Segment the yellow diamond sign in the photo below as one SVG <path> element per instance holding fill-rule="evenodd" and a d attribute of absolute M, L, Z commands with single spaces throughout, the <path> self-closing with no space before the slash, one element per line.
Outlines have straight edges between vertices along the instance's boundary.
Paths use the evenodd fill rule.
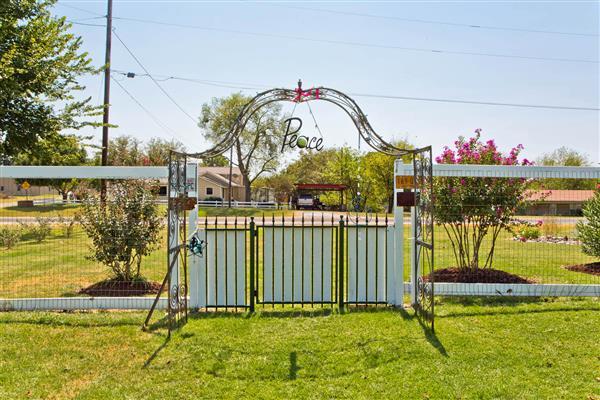
<path fill-rule="evenodd" d="M 25 190 L 27 190 L 32 186 L 26 181 L 21 184 L 21 188 Z"/>

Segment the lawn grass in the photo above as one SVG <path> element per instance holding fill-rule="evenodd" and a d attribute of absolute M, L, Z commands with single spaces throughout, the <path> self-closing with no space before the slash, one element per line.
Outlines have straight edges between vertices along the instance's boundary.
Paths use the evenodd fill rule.
<path fill-rule="evenodd" d="M 48 205 L 36 205 L 32 207 L 19 207 L 15 206 L 5 207 L 0 207 L 0 217 L 12 217 L 16 218 L 21 217 L 56 217 L 57 215 L 68 216 L 74 216 L 80 208 L 80 205 L 74 204 L 52 204 Z"/>
<path fill-rule="evenodd" d="M 299 310 L 276 313 L 242 314 L 204 314 L 194 316 L 167 341 L 165 329 L 158 324 L 151 332 L 141 332 L 142 313 L 107 312 L 89 313 L 0 313 L 0 398 L 13 399 L 196 399 L 203 398 L 318 399 L 322 398 L 459 399 L 600 399 L 600 307 L 598 301 L 557 299 L 546 302 L 509 300 L 483 302 L 472 298 L 467 304 L 443 299 L 437 306 L 436 335 L 424 331 L 412 313 L 380 308 L 339 314 L 319 311 Z"/>
<path fill-rule="evenodd" d="M 80 228 L 76 228 L 72 238 L 65 238 L 56 228 L 50 238 L 40 244 L 30 240 L 18 244 L 10 250 L 0 249 L 0 298 L 74 296 L 83 288 L 109 277 L 108 268 L 91 261 L 85 257 L 90 254 L 90 241 Z M 501 269 L 530 279 L 540 283 L 600 284 L 600 277 L 565 269 L 565 266 L 596 261 L 592 258 L 583 254 L 579 246 L 560 244 L 538 243 L 523 243 L 511 240 L 511 235 L 507 232 L 500 235 L 497 246 L 494 268 Z M 142 274 L 150 280 L 161 282 L 166 271 L 166 229 L 161 235 L 160 248 L 142 260 Z M 436 269 L 456 266 L 450 243 L 442 228 L 436 227 Z M 404 281 L 410 281 L 410 225 L 405 224 L 404 265 Z M 560 233 L 571 235 L 574 231 L 574 226 L 565 225 L 560 227 Z"/>

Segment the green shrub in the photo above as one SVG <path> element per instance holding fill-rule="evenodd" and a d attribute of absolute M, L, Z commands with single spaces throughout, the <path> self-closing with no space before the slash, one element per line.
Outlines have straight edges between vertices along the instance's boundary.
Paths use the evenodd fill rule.
<path fill-rule="evenodd" d="M 32 239 L 39 243 L 43 242 L 51 233 L 51 222 L 49 218 L 40 217 L 36 217 L 35 223 L 31 224 L 23 221 L 18 221 L 22 229 L 21 239 Z"/>
<path fill-rule="evenodd" d="M 578 222 L 577 227 L 578 237 L 582 244 L 582 249 L 585 254 L 595 257 L 600 257 L 600 190 L 595 192 L 594 197 L 585 203 L 583 207 L 583 215 L 586 221 Z"/>
<path fill-rule="evenodd" d="M 18 243 L 21 238 L 21 230 L 18 228 L 2 227 L 0 230 L 0 246 L 7 248 L 5 249 L 10 249 Z"/>
<path fill-rule="evenodd" d="M 514 237 L 524 241 L 527 240 L 532 240 L 540 238 L 540 229 L 535 225 L 526 224 L 522 224 L 515 228 L 512 229 L 513 235 Z"/>
<path fill-rule="evenodd" d="M 140 271 L 142 257 L 146 256 L 156 248 L 163 223 L 164 217 L 160 215 L 158 207 L 155 201 L 156 197 L 149 186 L 142 181 L 134 181 L 112 183 L 108 191 L 106 201 L 103 205 L 98 196 L 91 196 L 83 202 L 82 209 L 78 217 L 80 223 L 92 242 L 90 259 L 102 263 L 111 269 L 116 280 L 131 282 L 135 280 L 142 279 Z"/>
<path fill-rule="evenodd" d="M 77 222 L 77 218 L 75 217 L 66 217 L 60 214 L 58 214 L 56 218 L 56 222 L 61 230 L 63 234 L 64 237 L 70 238 L 72 235 Z"/>

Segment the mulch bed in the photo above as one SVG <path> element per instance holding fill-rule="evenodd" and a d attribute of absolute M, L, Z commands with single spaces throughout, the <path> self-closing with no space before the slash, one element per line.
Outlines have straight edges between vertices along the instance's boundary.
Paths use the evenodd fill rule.
<path fill-rule="evenodd" d="M 106 280 L 104 281 L 98 282 L 80 290 L 78 294 L 84 294 L 96 297 L 114 297 L 137 296 L 141 296 L 149 294 L 157 294 L 160 289 L 160 283 L 148 281 L 135 281 L 131 282 L 111 280 Z"/>
<path fill-rule="evenodd" d="M 525 278 L 501 270 L 491 269 L 464 270 L 457 268 L 447 268 L 443 269 L 437 270 L 434 273 L 434 282 L 467 283 L 499 283 L 522 284 L 530 284 L 534 282 Z"/>
<path fill-rule="evenodd" d="M 565 268 L 571 271 L 585 273 L 593 275 L 600 276 L 600 262 L 595 262 L 591 263 L 578 265 L 566 266 Z"/>

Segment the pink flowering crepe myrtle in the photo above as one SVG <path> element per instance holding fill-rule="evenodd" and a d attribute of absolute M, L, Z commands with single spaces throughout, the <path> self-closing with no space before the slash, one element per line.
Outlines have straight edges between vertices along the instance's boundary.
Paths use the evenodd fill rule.
<path fill-rule="evenodd" d="M 493 260 L 495 244 L 502 229 L 510 229 L 511 221 L 516 213 L 525 203 L 526 188 L 528 183 L 525 179 L 472 177 L 437 177 L 434 183 L 435 211 L 435 220 L 437 224 L 443 226 L 451 242 L 457 266 L 464 269 L 491 268 Z M 461 137 L 454 142 L 454 148 L 444 147 L 442 154 L 435 158 L 437 163 L 444 164 L 511 165 L 533 165 L 528 159 L 518 160 L 524 145 L 519 144 L 506 153 L 500 151 L 494 140 L 481 141 L 481 130 L 477 129 L 474 136 L 468 139 Z M 491 244 L 482 251 L 484 241 Z"/>

